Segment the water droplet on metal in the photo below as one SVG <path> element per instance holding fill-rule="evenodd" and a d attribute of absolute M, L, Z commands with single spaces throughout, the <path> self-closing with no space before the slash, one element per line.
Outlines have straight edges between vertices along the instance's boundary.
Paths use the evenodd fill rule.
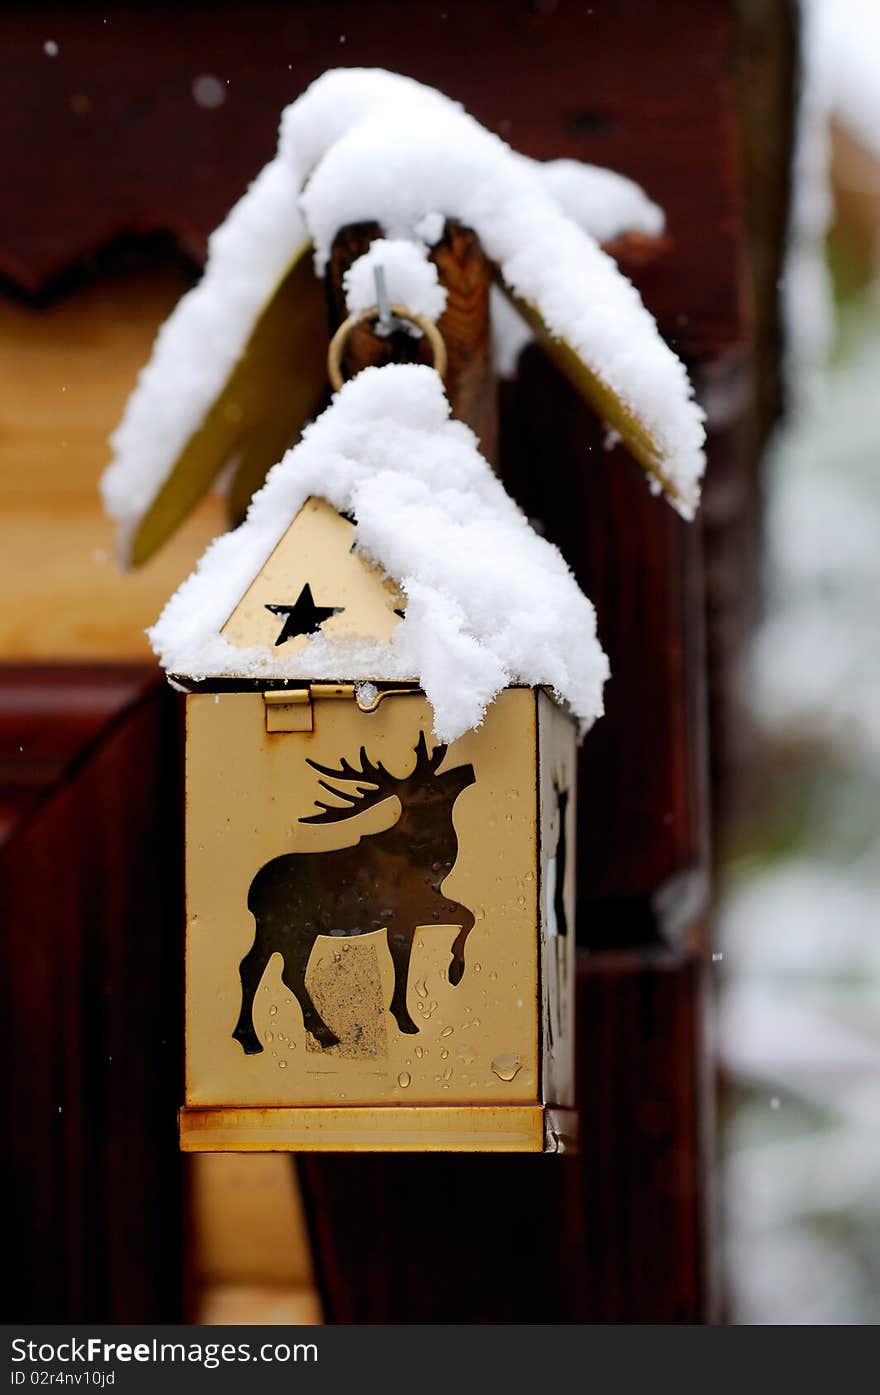
<path fill-rule="evenodd" d="M 447 1059 L 449 1055 L 449 1051 L 445 1049 L 441 1053 L 441 1059 Z"/>
<path fill-rule="evenodd" d="M 426 998 L 428 991 L 426 981 L 422 980 L 416 984 L 416 991 L 419 997 Z"/>
<path fill-rule="evenodd" d="M 452 1025 L 447 1025 L 441 1032 L 441 1037 L 445 1038 L 453 1034 L 454 1029 Z"/>
<path fill-rule="evenodd" d="M 407 1088 L 411 1082 L 411 1076 L 409 1072 L 403 1070 L 398 1077 L 398 1085 L 402 1088 Z"/>
<path fill-rule="evenodd" d="M 272 1004 L 269 1010 L 270 1015 L 276 1016 L 278 1009 L 276 1004 Z"/>
<path fill-rule="evenodd" d="M 522 1067 L 522 1060 L 518 1053 L 509 1052 L 500 1054 L 494 1058 L 491 1064 L 491 1068 L 498 1078 L 507 1083 L 511 1082 L 516 1076 Z"/>
<path fill-rule="evenodd" d="M 274 1040 L 274 1035 L 271 1031 L 267 1031 L 265 1035 L 265 1040 L 268 1044 Z"/>
<path fill-rule="evenodd" d="M 285 1058 L 280 1058 L 278 1061 L 279 1068 L 286 1068 L 287 1062 Z"/>

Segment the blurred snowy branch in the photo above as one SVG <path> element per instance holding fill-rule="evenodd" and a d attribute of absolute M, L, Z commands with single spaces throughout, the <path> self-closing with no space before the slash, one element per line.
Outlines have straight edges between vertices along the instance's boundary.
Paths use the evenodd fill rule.
<path fill-rule="evenodd" d="M 734 1089 L 726 1133 L 726 1240 L 733 1320 L 742 1323 L 875 1323 L 880 1320 L 880 658 L 876 600 L 880 583 L 880 419 L 875 402 L 880 371 L 880 306 L 876 284 L 834 324 L 825 247 L 830 205 L 828 123 L 832 116 L 880 161 L 880 7 L 872 0 L 805 0 L 805 70 L 790 254 L 785 287 L 789 334 L 797 346 L 788 366 L 794 377 L 793 410 L 767 461 L 767 611 L 745 678 L 747 698 L 771 741 L 771 797 L 751 833 L 746 853 L 730 866 L 720 930 L 725 980 L 720 1032 L 722 1058 Z"/>

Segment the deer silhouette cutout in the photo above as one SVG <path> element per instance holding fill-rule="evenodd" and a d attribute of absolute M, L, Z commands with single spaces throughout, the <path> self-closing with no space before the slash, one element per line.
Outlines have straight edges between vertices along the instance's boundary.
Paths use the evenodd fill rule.
<path fill-rule="evenodd" d="M 347 823 L 359 813 L 395 796 L 400 803 L 400 816 L 386 831 L 358 837 L 354 844 L 336 850 L 292 853 L 273 858 L 258 871 L 249 887 L 248 906 L 256 922 L 255 942 L 240 964 L 242 995 L 240 1016 L 233 1035 L 248 1055 L 263 1051 L 253 1023 L 253 1003 L 269 959 L 277 951 L 283 958 L 282 980 L 300 1003 L 305 1027 L 324 1049 L 340 1041 L 319 1013 L 304 982 L 311 954 L 318 936 L 353 937 L 385 929 L 395 976 L 390 1010 L 402 1033 L 419 1032 L 407 1009 L 409 967 L 415 929 L 426 926 L 459 926 L 447 975 L 454 986 L 463 977 L 465 941 L 475 921 L 471 910 L 444 896 L 441 887 L 456 863 L 458 844 L 452 816 L 457 797 L 476 780 L 470 763 L 437 773 L 448 748 L 440 744 L 430 755 L 423 731 L 415 748 L 416 764 L 410 775 L 397 779 L 379 763 L 372 763 L 361 746 L 359 769 L 343 758 L 337 770 L 308 759 L 308 764 L 326 778 L 318 783 L 345 806 L 315 801 L 320 812 L 300 819 L 303 824 Z"/>
<path fill-rule="evenodd" d="M 553 943 L 556 971 L 556 992 L 555 996 L 557 1021 L 554 1027 L 553 1012 L 548 1013 L 548 1034 L 551 1047 L 557 1034 L 561 1038 L 563 1034 L 564 1003 L 563 999 L 567 989 L 567 966 L 566 947 L 568 932 L 568 919 L 565 898 L 565 882 L 567 870 L 567 809 L 570 797 L 569 791 L 561 789 L 554 785 L 557 801 L 557 813 L 558 829 L 555 857 L 555 880 L 553 906 L 553 920 L 555 931 Z"/>
<path fill-rule="evenodd" d="M 554 914 L 557 934 L 561 937 L 566 937 L 568 933 L 568 925 L 565 901 L 565 881 L 567 869 L 567 852 L 566 815 L 569 798 L 569 791 L 557 789 L 559 831 L 556 850 L 556 874 L 554 896 Z"/>

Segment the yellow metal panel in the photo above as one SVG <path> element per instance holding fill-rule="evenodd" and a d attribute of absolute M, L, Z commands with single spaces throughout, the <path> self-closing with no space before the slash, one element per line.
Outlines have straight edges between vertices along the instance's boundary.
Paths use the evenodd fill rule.
<path fill-rule="evenodd" d="M 645 424 L 598 370 L 586 362 L 572 345 L 549 329 L 536 305 L 519 297 L 501 280 L 502 289 L 536 336 L 549 356 L 577 391 L 610 428 L 617 432 L 626 448 L 643 469 L 657 481 L 666 496 L 675 503 L 680 502 L 681 494 L 667 473 L 667 457 L 661 445 Z"/>
<path fill-rule="evenodd" d="M 405 604 L 397 586 L 352 550 L 357 528 L 322 499 L 312 498 L 303 507 L 223 627 L 222 635 L 237 647 L 274 647 L 285 622 L 266 607 L 276 605 L 294 605 L 305 585 L 309 585 L 316 606 L 338 607 L 340 612 L 325 619 L 320 630 L 330 638 L 365 637 L 387 641 L 401 618 L 394 612 Z M 285 657 L 306 646 L 308 635 L 285 638 L 281 651 Z"/>
<path fill-rule="evenodd" d="M 389 696 L 371 713 L 362 713 L 352 699 L 315 699 L 312 732 L 267 733 L 262 694 L 198 694 L 189 696 L 187 758 L 187 1104 L 205 1106 L 257 1105 L 538 1103 L 540 1098 L 538 972 L 539 935 L 536 758 L 536 694 L 528 689 L 508 689 L 492 704 L 483 727 L 450 746 L 438 774 L 471 764 L 474 778 L 455 799 L 452 816 L 458 839 L 457 857 L 445 880 L 429 871 L 424 881 L 440 880 L 443 897 L 474 915 L 461 982 L 450 982 L 451 949 L 460 922 L 428 921 L 415 934 L 405 1008 L 419 1032 L 406 1035 L 389 1011 L 394 977 L 385 927 L 353 938 L 316 937 L 305 981 L 313 1002 L 340 1042 L 324 1047 L 304 1028 L 301 1005 L 282 977 L 282 953 L 273 953 L 259 983 L 253 1020 L 260 1054 L 246 1054 L 233 1035 L 242 999 L 238 965 L 255 944 L 255 919 L 247 905 L 255 875 L 276 858 L 368 846 L 372 836 L 404 822 L 396 796 L 338 823 L 303 824 L 321 798 L 330 802 L 307 758 L 336 769 L 344 759 L 357 766 L 362 745 L 371 761 L 400 776 L 413 769 L 419 733 L 431 733 L 431 709 L 423 697 Z M 393 880 L 400 868 L 390 859 L 387 866 L 389 909 L 397 903 Z"/>
<path fill-rule="evenodd" d="M 538 1105 L 512 1106 L 430 1107 L 314 1107 L 258 1109 L 183 1109 L 180 1115 L 180 1139 L 183 1152 L 240 1151 L 448 1152 L 544 1152 L 544 1110 Z"/>
<path fill-rule="evenodd" d="M 309 244 L 303 243 L 260 315 L 242 354 L 213 403 L 177 459 L 132 537 L 130 561 L 135 567 L 144 564 L 164 544 L 208 490 L 229 460 L 238 462 L 229 495 L 235 521 L 243 516 L 251 497 L 288 446 L 297 439 L 306 423 L 318 414 L 326 393 L 325 357 L 327 342 L 326 304 L 323 284 L 314 272 Z"/>

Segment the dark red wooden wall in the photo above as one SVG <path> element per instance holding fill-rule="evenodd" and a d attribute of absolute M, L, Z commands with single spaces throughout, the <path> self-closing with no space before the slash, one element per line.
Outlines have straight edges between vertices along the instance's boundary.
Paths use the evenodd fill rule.
<path fill-rule="evenodd" d="M 181 981 L 182 931 L 178 725 L 171 695 L 160 676 L 138 667 L 0 667 L 0 972 L 4 1005 L 0 1018 L 0 1089 L 5 1187 L 4 1321 L 171 1321 L 180 1316 L 183 1286 L 181 1168 L 176 1145 L 176 1104 L 182 1080 Z"/>
<path fill-rule="evenodd" d="M 279 110 L 328 65 L 385 65 L 441 87 L 523 151 L 541 158 L 566 155 L 611 166 L 638 179 L 667 212 L 668 233 L 661 255 L 625 263 L 669 340 L 689 363 L 710 413 L 710 459 L 704 521 L 688 527 L 653 496 L 622 452 L 604 450 L 601 429 L 536 348 L 526 352 L 519 381 L 502 389 L 501 469 L 509 488 L 563 551 L 598 608 L 600 634 L 613 662 L 605 717 L 583 746 L 578 913 L 582 1151 L 578 1159 L 311 1159 L 303 1169 L 328 1317 L 341 1321 L 708 1321 L 714 1313 L 711 1277 L 711 1069 L 702 1022 L 707 1008 L 711 817 L 732 736 L 728 675 L 748 619 L 753 582 L 758 446 L 778 405 L 776 283 L 783 242 L 794 79 L 792 3 L 737 0 L 418 0 L 304 3 L 7 6 L 0 71 L 0 166 L 7 197 L 0 235 L 0 268 L 10 293 L 41 303 L 97 275 L 116 257 L 202 256 L 207 234 L 273 151 Z M 129 1182 L 148 1215 L 176 1194 L 167 1119 L 173 1070 L 147 1082 L 148 1032 L 131 1075 L 128 1116 L 107 1115 L 108 1148 L 133 1129 L 157 1158 Z M 143 875 L 143 844 L 173 776 L 174 752 L 155 696 L 150 741 L 163 740 L 164 774 L 133 768 L 135 839 L 95 850 L 86 795 L 78 819 L 77 857 L 111 869 L 121 895 Z M 66 904 L 67 928 L 41 929 L 40 893 L 9 922 L 12 981 L 32 936 L 55 963 L 62 943 L 90 943 L 94 900 L 81 875 Z M 114 992 L 134 994 L 139 962 L 146 994 L 159 993 L 173 971 L 165 957 L 139 961 L 119 945 L 94 950 L 76 984 L 77 1014 L 92 991 L 90 974 L 112 969 Z M 69 1037 L 36 1047 L 20 1005 L 14 1057 L 39 1074 L 45 1098 L 63 1039 L 90 1051 L 94 1018 L 79 1015 Z M 147 1321 L 177 1301 L 163 1258 L 146 1249 L 151 1277 L 139 1300 Z M 110 1292 L 93 1285 L 89 1303 L 61 1290 L 36 1316 L 110 1316 Z M 225 84 L 223 105 L 207 111 L 193 100 L 193 82 L 208 73 Z M 74 1254 L 83 1222 L 78 1191 L 57 1226 Z M 23 1173 L 23 1232 L 38 1233 L 37 1197 Z M 177 921 L 167 898 L 156 911 L 165 946 L 176 944 Z M 26 1171 L 31 1143 L 20 1138 L 12 1157 Z M 164 1247 L 180 1238 L 173 1217 L 162 1231 Z M 109 939 L 128 934 L 118 912 Z M 13 845 L 13 879 L 26 863 Z"/>

